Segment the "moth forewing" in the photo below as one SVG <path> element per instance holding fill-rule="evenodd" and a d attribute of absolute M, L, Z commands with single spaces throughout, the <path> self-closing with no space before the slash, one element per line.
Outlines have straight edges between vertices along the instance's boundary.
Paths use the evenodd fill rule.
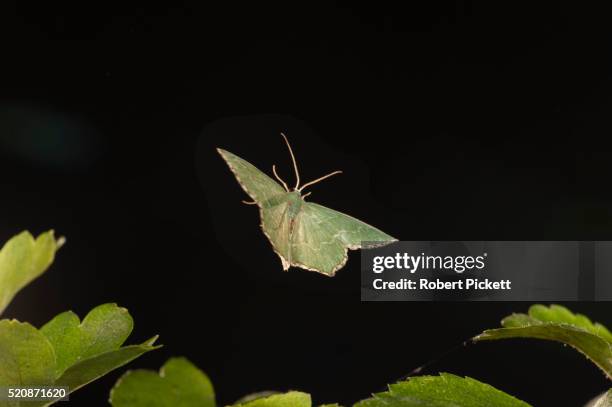
<path fill-rule="evenodd" d="M 286 193 L 283 187 L 267 175 L 245 160 L 225 150 L 218 148 L 217 150 L 232 172 L 243 190 L 259 205 L 260 205 L 275 196 Z"/>

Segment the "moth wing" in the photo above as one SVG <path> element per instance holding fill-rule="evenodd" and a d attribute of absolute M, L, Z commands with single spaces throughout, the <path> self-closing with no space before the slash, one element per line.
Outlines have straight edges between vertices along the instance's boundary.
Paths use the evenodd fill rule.
<path fill-rule="evenodd" d="M 261 207 L 266 202 L 273 197 L 286 193 L 285 189 L 274 180 L 245 160 L 225 150 L 217 149 L 219 153 L 231 170 L 244 191 Z"/>
<path fill-rule="evenodd" d="M 311 202 L 304 202 L 300 211 L 296 218 L 291 240 L 290 261 L 291 265 L 322 273 L 331 276 L 346 264 L 348 256 L 347 251 L 362 248 L 364 241 L 370 244 L 366 247 L 375 247 L 384 245 L 398 240 L 376 228 L 348 215 Z"/>

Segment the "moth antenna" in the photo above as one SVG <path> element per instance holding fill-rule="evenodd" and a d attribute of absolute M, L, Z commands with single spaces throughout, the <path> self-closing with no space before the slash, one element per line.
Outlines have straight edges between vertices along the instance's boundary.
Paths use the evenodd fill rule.
<path fill-rule="evenodd" d="M 272 170 L 274 174 L 277 179 L 283 186 L 286 191 L 289 192 L 289 189 L 286 183 L 282 180 L 278 174 L 277 174 L 275 165 L 273 165 L 272 168 Z"/>
<path fill-rule="evenodd" d="M 317 183 L 325 179 L 337 174 L 341 174 L 343 172 L 339 170 L 336 171 L 333 171 L 333 172 L 321 177 L 307 183 L 303 185 L 298 189 L 296 190 L 300 191 L 309 186 Z"/>
<path fill-rule="evenodd" d="M 302 196 L 302 200 L 303 199 L 312 194 L 312 192 L 310 192 L 306 193 L 306 194 Z"/>
<path fill-rule="evenodd" d="M 290 153 L 293 164 L 296 177 L 296 184 L 294 188 L 295 190 L 299 190 L 300 178 L 297 165 L 296 160 L 291 147 L 285 134 L 281 132 L 280 134 L 281 134 L 285 141 Z"/>
<path fill-rule="evenodd" d="M 255 205 L 258 203 L 255 201 L 248 201 L 242 200 L 242 203 L 249 205 Z"/>

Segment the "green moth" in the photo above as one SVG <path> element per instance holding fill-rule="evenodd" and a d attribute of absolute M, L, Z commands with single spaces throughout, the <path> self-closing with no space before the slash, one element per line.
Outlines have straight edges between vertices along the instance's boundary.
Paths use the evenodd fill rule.
<path fill-rule="evenodd" d="M 347 251 L 362 248 L 379 247 L 397 240 L 376 228 L 345 214 L 305 200 L 310 193 L 301 195 L 305 188 L 341 172 L 335 171 L 300 186 L 300 178 L 294 154 L 285 135 L 281 133 L 289 149 L 296 177 L 296 185 L 292 190 L 278 175 L 273 164 L 272 169 L 274 175 L 280 184 L 243 159 L 225 150 L 217 149 L 243 189 L 253 201 L 243 203 L 259 206 L 262 230 L 270 241 L 274 250 L 280 258 L 285 271 L 294 266 L 332 276 L 345 265 L 348 258 Z M 367 243 L 367 247 L 362 246 Z"/>

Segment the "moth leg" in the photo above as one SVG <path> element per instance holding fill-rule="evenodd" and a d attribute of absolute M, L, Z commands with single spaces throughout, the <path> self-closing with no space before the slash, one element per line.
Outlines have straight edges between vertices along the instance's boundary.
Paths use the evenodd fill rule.
<path fill-rule="evenodd" d="M 255 201 L 248 201 L 242 200 L 242 204 L 243 203 L 247 205 L 255 205 L 258 203 Z"/>

